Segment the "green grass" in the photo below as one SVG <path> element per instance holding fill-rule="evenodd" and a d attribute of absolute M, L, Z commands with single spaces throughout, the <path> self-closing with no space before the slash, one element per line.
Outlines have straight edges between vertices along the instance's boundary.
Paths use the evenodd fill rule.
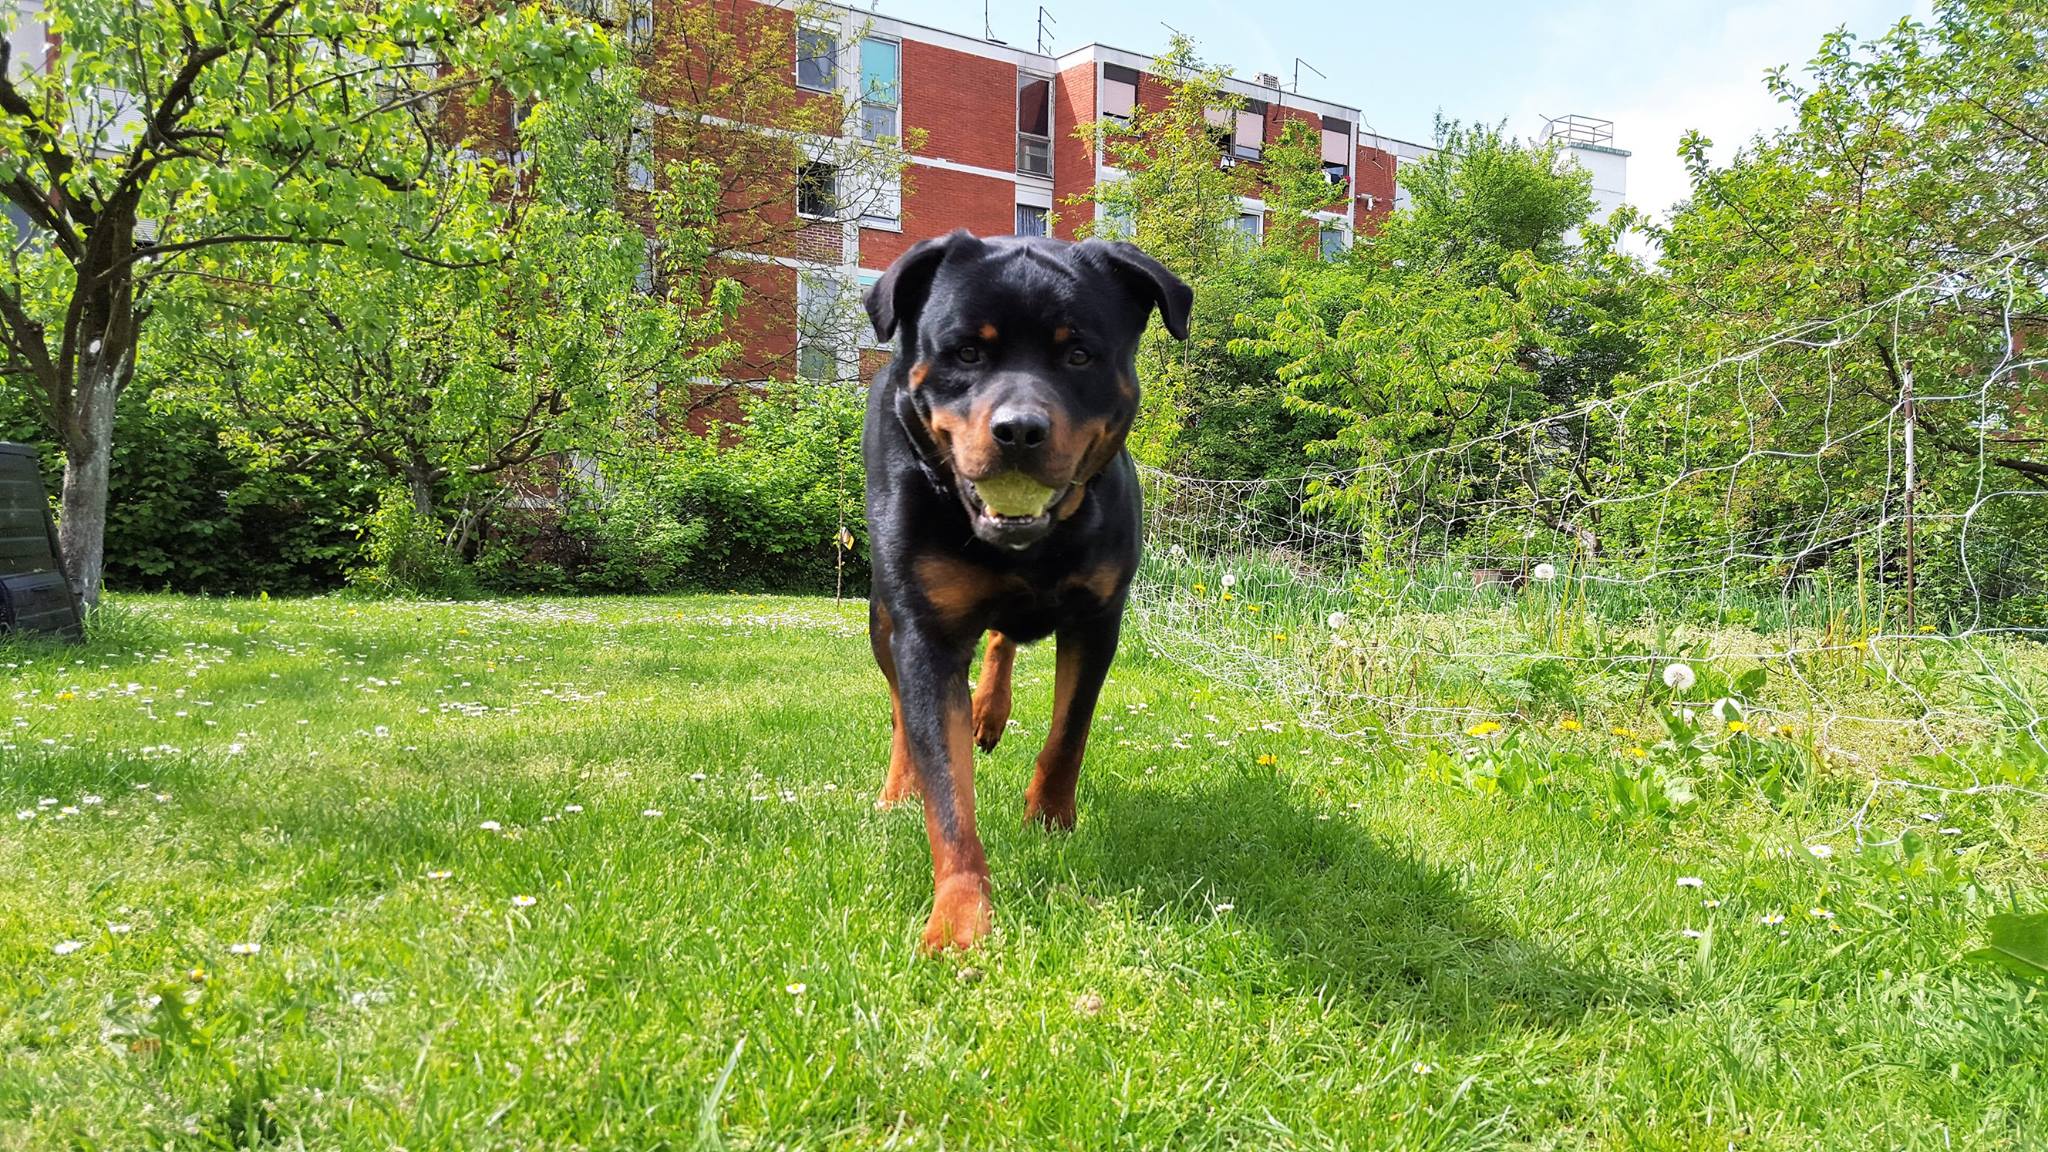
<path fill-rule="evenodd" d="M 1106 691 L 1071 837 L 1022 828 L 1020 794 L 1050 706 L 1050 646 L 1021 657 L 1017 726 L 979 769 L 980 809 L 995 877 L 997 935 L 969 956 L 916 955 L 931 880 L 920 817 L 870 808 L 887 757 L 888 703 L 865 647 L 863 606 L 805 599 L 697 598 L 441 605 L 124 598 L 84 648 L 0 647 L 0 1149 L 441 1148 L 2032 1148 L 2048 1142 L 2048 993 L 1962 958 L 1996 911 L 2042 907 L 2048 857 L 2041 806 L 2012 796 L 1949 800 L 1950 838 L 1859 851 L 1840 829 L 1858 790 L 1823 776 L 1777 807 L 1737 789 L 1706 789 L 1684 816 L 1627 818 L 1598 804 L 1537 803 L 1445 780 L 1444 756 L 1365 750 L 1299 728 L 1279 704 L 1229 695 L 1130 644 Z"/>

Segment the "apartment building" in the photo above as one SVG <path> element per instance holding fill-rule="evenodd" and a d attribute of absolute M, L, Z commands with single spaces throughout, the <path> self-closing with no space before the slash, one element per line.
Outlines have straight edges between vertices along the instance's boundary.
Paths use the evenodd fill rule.
<path fill-rule="evenodd" d="M 913 242 L 961 227 L 978 234 L 1051 234 L 1071 239 L 1098 209 L 1077 199 L 1099 182 L 1121 176 L 1075 130 L 1096 120 L 1128 118 L 1136 105 L 1161 106 L 1168 89 L 1149 72 L 1151 57 L 1097 43 L 1052 55 L 854 8 L 823 7 L 787 22 L 792 93 L 829 93 L 858 107 L 848 134 L 874 141 L 917 139 L 901 183 L 854 191 L 862 204 L 855 220 L 832 211 L 850 197 L 828 163 L 808 164 L 797 183 L 795 213 L 812 221 L 793 254 L 766 256 L 743 275 L 759 304 L 743 321 L 742 376 L 867 377 L 885 356 L 855 327 L 820 318 L 870 284 Z M 1322 215 L 1325 250 L 1341 249 L 1396 206 L 1400 158 L 1422 156 L 1422 147 L 1381 137 L 1364 128 L 1359 108 L 1291 90 L 1269 75 L 1226 81 L 1242 108 L 1211 113 L 1211 122 L 1228 143 L 1224 164 L 1257 166 L 1290 119 L 1318 131 L 1331 200 Z M 1239 226 L 1252 239 L 1263 235 L 1267 205 L 1253 196 L 1241 200 Z M 757 0 L 678 0 L 682 3 L 754 4 Z M 664 63 L 658 50 L 644 66 L 657 76 Z"/>

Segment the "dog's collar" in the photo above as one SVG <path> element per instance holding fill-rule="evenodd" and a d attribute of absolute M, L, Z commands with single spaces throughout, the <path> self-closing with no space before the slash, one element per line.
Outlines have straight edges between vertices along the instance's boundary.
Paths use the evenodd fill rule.
<path fill-rule="evenodd" d="M 906 392 L 898 392 L 898 401 L 893 407 L 895 417 L 911 444 L 915 461 L 928 482 L 941 497 L 957 496 L 952 485 L 934 461 L 937 447 L 929 438 L 918 420 L 906 417 L 905 406 L 913 406 L 918 402 Z"/>

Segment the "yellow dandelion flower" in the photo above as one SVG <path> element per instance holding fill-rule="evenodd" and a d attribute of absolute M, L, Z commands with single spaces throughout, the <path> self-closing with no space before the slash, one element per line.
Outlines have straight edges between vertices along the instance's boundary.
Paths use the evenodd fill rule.
<path fill-rule="evenodd" d="M 1220 594 L 1221 601 L 1228 602 L 1233 600 L 1237 597 L 1233 593 L 1226 591 Z"/>
<path fill-rule="evenodd" d="M 1609 730 L 1612 735 L 1626 739 L 1635 739 L 1636 735 L 1631 729 L 1616 726 Z"/>
<path fill-rule="evenodd" d="M 1503 726 L 1493 721 L 1483 721 L 1470 726 L 1467 730 L 1468 735 L 1474 737 L 1485 737 L 1500 732 Z"/>
<path fill-rule="evenodd" d="M 1731 720 L 1726 723 L 1726 729 L 1732 733 L 1740 733 L 1746 731 L 1748 728 L 1747 722 L 1740 720 Z"/>
<path fill-rule="evenodd" d="M 1929 634 L 1933 633 L 1937 630 L 1935 626 L 1930 624 L 1920 625 L 1917 630 L 1921 634 Z"/>
<path fill-rule="evenodd" d="M 1247 604 L 1245 607 L 1248 612 L 1256 614 L 1262 611 L 1263 606 L 1258 604 Z"/>
<path fill-rule="evenodd" d="M 57 694 L 55 698 L 60 701 L 69 701 L 76 699 L 76 692 L 66 690 Z"/>
<path fill-rule="evenodd" d="M 1284 632 L 1275 632 L 1273 635 L 1273 639 L 1278 642 L 1283 642 L 1287 640 L 1288 634 Z"/>
<path fill-rule="evenodd" d="M 1206 591 L 1206 586 L 1200 583 L 1196 583 L 1191 586 L 1193 592 L 1198 595 L 1203 595 Z"/>
<path fill-rule="evenodd" d="M 1869 648 L 1868 641 L 1860 639 L 1852 642 L 1849 646 L 1853 649 L 1859 652 L 1867 652 Z"/>
<path fill-rule="evenodd" d="M 1574 718 L 1566 717 L 1557 722 L 1560 730 L 1568 732 L 1577 732 L 1582 730 L 1583 726 L 1581 722 Z"/>
<path fill-rule="evenodd" d="M 1646 750 L 1640 746 L 1633 746 L 1625 750 L 1625 755 L 1636 759 L 1646 758 L 1648 754 Z"/>
<path fill-rule="evenodd" d="M 1258 756 L 1256 763 L 1261 766 L 1272 766 L 1277 764 L 1277 756 L 1269 753 Z"/>

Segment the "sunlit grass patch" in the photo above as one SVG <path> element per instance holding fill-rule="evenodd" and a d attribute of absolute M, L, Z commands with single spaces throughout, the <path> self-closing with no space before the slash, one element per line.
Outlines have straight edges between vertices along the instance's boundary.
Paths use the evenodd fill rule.
<path fill-rule="evenodd" d="M 0 1147 L 530 1147 L 1471 1147 L 1476 1146 L 2019 1147 L 2048 1126 L 2048 1003 L 2013 976 L 1963 960 L 1996 910 L 2040 908 L 2048 838 L 2041 810 L 2010 797 L 1881 800 L 1913 834 L 1860 845 L 1844 824 L 1865 798 L 1843 774 L 1792 755 L 1800 740 L 1706 715 L 1653 726 L 1589 707 L 1539 721 L 1502 713 L 1425 749 L 1333 740 L 1275 701 L 1219 689 L 1129 644 L 1098 715 L 1073 836 L 1024 829 L 1019 798 L 1050 709 L 1052 652 L 1023 654 L 1014 727 L 977 774 L 997 901 L 996 936 L 964 958 L 915 955 L 931 877 L 919 816 L 871 809 L 887 754 L 888 702 L 866 649 L 863 605 L 765 596 L 460 604 L 142 599 L 122 599 L 123 628 L 84 647 L 0 648 Z"/>

